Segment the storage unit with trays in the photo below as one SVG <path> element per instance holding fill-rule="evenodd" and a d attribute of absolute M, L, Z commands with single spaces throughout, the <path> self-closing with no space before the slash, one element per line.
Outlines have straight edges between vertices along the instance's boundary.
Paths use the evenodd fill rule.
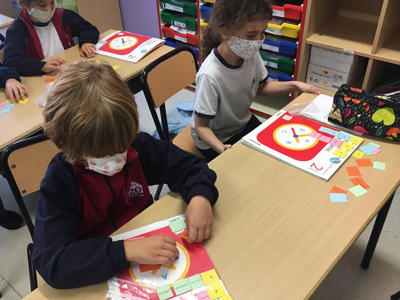
<path fill-rule="evenodd" d="M 157 0 L 159 9 L 159 15 L 160 37 L 165 39 L 165 44 L 172 47 L 177 48 L 182 45 L 187 45 L 193 49 L 199 62 L 201 61 L 199 50 L 200 44 L 200 17 L 199 0 Z"/>
<path fill-rule="evenodd" d="M 379 86 L 390 81 L 398 80 L 396 76 L 390 79 L 390 74 L 400 74 L 400 41 L 397 37 L 400 27 L 400 0 L 343 0 L 339 1 L 321 0 L 306 0 L 307 4 L 306 18 L 304 23 L 306 34 L 303 38 L 298 76 L 299 80 L 305 81 L 310 60 L 310 52 L 313 45 L 336 51 L 353 54 L 355 58 L 361 58 L 367 60 L 366 70 L 355 87 L 372 91 Z M 333 95 L 334 91 L 323 92 Z"/>
<path fill-rule="evenodd" d="M 269 21 L 267 29 L 265 31 L 265 37 L 260 54 L 269 72 L 269 81 L 287 81 L 296 80 L 296 71 L 298 67 L 299 47 L 299 39 L 302 35 L 303 25 L 302 19 L 304 19 L 303 10 L 306 5 L 306 1 L 294 0 L 271 0 L 270 2 L 273 13 L 273 18 Z M 294 93 L 287 95 L 283 95 L 279 97 L 266 97 L 256 96 L 254 101 L 250 109 L 256 113 L 268 117 L 274 114 L 291 101 L 294 97 Z"/>

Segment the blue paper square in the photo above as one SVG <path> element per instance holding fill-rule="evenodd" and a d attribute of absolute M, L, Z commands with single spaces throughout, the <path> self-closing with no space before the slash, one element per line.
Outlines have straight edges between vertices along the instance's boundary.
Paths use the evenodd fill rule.
<path fill-rule="evenodd" d="M 351 137 L 350 135 L 342 132 L 338 135 L 338 138 L 348 141 Z"/>
<path fill-rule="evenodd" d="M 331 202 L 336 203 L 346 203 L 348 202 L 347 197 L 345 193 L 331 193 L 329 194 Z"/>
<path fill-rule="evenodd" d="M 369 145 L 359 147 L 359 149 L 365 153 L 370 153 L 376 151 L 376 148 L 368 144 Z"/>

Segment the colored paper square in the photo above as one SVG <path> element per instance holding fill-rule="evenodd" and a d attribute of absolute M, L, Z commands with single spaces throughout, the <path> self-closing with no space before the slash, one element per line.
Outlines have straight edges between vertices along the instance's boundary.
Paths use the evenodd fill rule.
<path fill-rule="evenodd" d="M 334 136 L 334 130 L 327 128 L 329 129 L 326 129 L 325 133 L 326 131 L 326 133 Z"/>
<path fill-rule="evenodd" d="M 342 139 L 346 141 L 348 141 L 351 137 L 350 135 L 343 132 L 341 132 L 338 137 L 338 138 Z"/>
<path fill-rule="evenodd" d="M 311 131 L 309 134 L 310 137 L 315 137 L 316 134 L 318 134 L 314 131 Z"/>
<path fill-rule="evenodd" d="M 0 109 L 5 107 L 10 103 L 6 102 L 2 102 L 1 104 L 0 102 Z"/>
<path fill-rule="evenodd" d="M 347 191 L 339 188 L 335 186 L 330 190 L 329 194 L 330 193 L 347 193 Z"/>
<path fill-rule="evenodd" d="M 233 300 L 231 296 L 229 295 L 227 295 L 225 296 L 220 300 Z"/>
<path fill-rule="evenodd" d="M 346 203 L 348 202 L 346 194 L 342 193 L 331 193 L 329 194 L 331 202 L 336 203 Z"/>
<path fill-rule="evenodd" d="M 374 169 L 385 170 L 385 165 L 387 164 L 380 162 L 374 161 L 373 167 Z"/>
<path fill-rule="evenodd" d="M 346 167 L 347 173 L 348 171 L 349 176 L 361 176 L 361 174 L 358 168 L 359 167 L 353 166 L 355 167 Z"/>
<path fill-rule="evenodd" d="M 339 141 L 337 138 L 332 138 L 330 142 L 328 142 L 329 144 L 334 145 L 335 145 L 336 142 Z"/>
<path fill-rule="evenodd" d="M 186 228 L 186 224 L 183 219 L 180 219 L 176 220 L 170 223 L 169 225 L 171 229 L 174 233 L 184 229 Z"/>
<path fill-rule="evenodd" d="M 188 278 L 188 279 L 192 289 L 196 289 L 204 286 L 203 280 L 202 279 L 199 273 L 195 275 Z"/>
<path fill-rule="evenodd" d="M 14 103 L 14 100 L 6 100 L 7 103 L 10 104 Z"/>
<path fill-rule="evenodd" d="M 362 186 L 358 185 L 357 186 L 350 188 L 349 191 L 355 195 L 357 197 L 358 197 L 367 193 L 367 192 Z"/>
<path fill-rule="evenodd" d="M 336 147 L 340 147 L 343 142 L 342 140 L 338 139 L 336 139 L 334 143 L 335 148 Z"/>
<path fill-rule="evenodd" d="M 340 131 L 332 130 L 332 134 L 333 136 L 338 137 L 339 136 L 341 132 Z"/>
<path fill-rule="evenodd" d="M 89 59 L 86 60 L 88 61 L 93 61 L 94 59 L 93 58 L 89 58 Z"/>
<path fill-rule="evenodd" d="M 160 299 L 160 300 L 164 300 L 173 297 L 173 294 L 171 290 L 169 285 L 165 285 L 163 286 L 162 286 L 157 289 L 157 293 Z"/>
<path fill-rule="evenodd" d="M 368 145 L 370 145 L 374 147 L 375 148 L 379 149 L 381 146 L 380 145 L 373 142 L 369 142 Z"/>
<path fill-rule="evenodd" d="M 114 70 L 118 70 L 120 67 L 121 66 L 115 65 L 113 67 Z"/>
<path fill-rule="evenodd" d="M 25 104 L 30 100 L 27 98 L 25 98 L 17 101 L 19 102 L 17 103 L 21 104 Z"/>
<path fill-rule="evenodd" d="M 330 129 L 326 127 L 322 126 L 321 126 L 318 131 L 321 132 L 329 133 L 330 131 Z"/>
<path fill-rule="evenodd" d="M 216 269 L 213 269 L 206 272 L 204 272 L 200 274 L 203 281 L 206 286 L 207 284 L 207 286 L 216 282 L 219 281 L 219 278 L 215 270 Z"/>
<path fill-rule="evenodd" d="M 360 159 L 356 160 L 357 165 L 360 167 L 371 167 L 373 166 L 372 162 L 368 159 Z"/>
<path fill-rule="evenodd" d="M 188 238 L 188 232 L 186 227 L 180 236 L 181 238 L 182 239 L 187 240 Z"/>
<path fill-rule="evenodd" d="M 361 177 L 356 178 L 358 177 L 355 177 L 350 179 L 354 186 L 360 185 L 359 180 L 358 182 L 358 178 L 359 178 Z"/>
<path fill-rule="evenodd" d="M 176 295 L 180 295 L 189 291 L 192 289 L 188 279 L 186 278 L 179 281 L 175 282 L 172 284 Z"/>
<path fill-rule="evenodd" d="M 50 90 L 52 86 L 50 85 L 46 85 L 45 87 L 47 91 L 51 91 Z"/>
<path fill-rule="evenodd" d="M 157 270 L 161 268 L 161 265 L 157 264 L 158 265 L 152 265 L 140 264 L 139 262 L 139 268 L 141 273 L 149 271 Z"/>
<path fill-rule="evenodd" d="M 214 300 L 222 297 L 226 295 L 226 292 L 221 282 L 214 284 L 210 286 L 207 286 L 207 291 L 211 299 Z"/>
<path fill-rule="evenodd" d="M 319 140 L 324 142 L 328 143 L 333 139 L 326 136 L 322 135 L 321 136 L 320 138 L 319 136 Z"/>
<path fill-rule="evenodd" d="M 381 152 L 381 150 L 380 149 L 376 149 L 376 150 L 370 153 L 371 154 L 375 155 Z"/>
<path fill-rule="evenodd" d="M 358 148 L 365 153 L 370 153 L 376 151 L 376 148 L 370 145 L 365 145 L 367 146 L 362 146 Z"/>
<path fill-rule="evenodd" d="M 46 78 L 44 82 L 54 82 L 56 79 L 57 78 Z"/>
<path fill-rule="evenodd" d="M 357 150 L 353 153 L 352 157 L 353 156 L 360 159 L 361 158 L 365 155 L 364 154 L 362 151 Z"/>
<path fill-rule="evenodd" d="M 351 137 L 349 140 L 349 142 L 353 143 L 357 145 L 361 144 L 361 143 L 363 140 L 359 138 L 355 137 Z"/>
<path fill-rule="evenodd" d="M 355 178 L 357 179 L 360 185 L 364 188 L 369 188 L 370 186 L 360 177 Z"/>
<path fill-rule="evenodd" d="M 345 150 L 343 150 L 338 148 L 338 149 L 335 150 L 333 154 L 334 155 L 338 156 L 342 158 L 347 157 L 345 156 L 349 153 Z"/>
<path fill-rule="evenodd" d="M 196 295 L 198 299 L 199 300 L 211 300 L 211 299 L 207 291 L 208 290 L 204 290 L 200 292 L 196 294 Z"/>
<path fill-rule="evenodd" d="M 319 139 L 322 135 L 318 133 L 315 133 L 313 137 L 317 139 Z"/>
<path fill-rule="evenodd" d="M 345 149 L 350 151 L 351 150 L 354 148 L 354 145 L 350 143 L 346 142 L 345 142 L 341 144 L 340 148 Z"/>

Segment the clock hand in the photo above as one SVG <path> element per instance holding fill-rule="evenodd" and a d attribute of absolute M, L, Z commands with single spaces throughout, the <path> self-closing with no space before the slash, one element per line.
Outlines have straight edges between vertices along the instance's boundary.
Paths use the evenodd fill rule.
<path fill-rule="evenodd" d="M 295 132 L 294 128 L 292 127 L 291 129 L 294 135 L 293 136 L 298 144 L 299 142 L 300 144 L 300 139 L 299 141 L 298 136 Z"/>
<path fill-rule="evenodd" d="M 294 128 L 292 127 L 291 129 L 294 135 L 296 135 Z"/>
<path fill-rule="evenodd" d="M 305 137 L 310 135 L 308 134 L 304 134 L 302 135 L 298 135 L 298 137 Z"/>
<path fill-rule="evenodd" d="M 125 47 L 125 42 L 123 38 L 122 37 L 122 42 Z"/>

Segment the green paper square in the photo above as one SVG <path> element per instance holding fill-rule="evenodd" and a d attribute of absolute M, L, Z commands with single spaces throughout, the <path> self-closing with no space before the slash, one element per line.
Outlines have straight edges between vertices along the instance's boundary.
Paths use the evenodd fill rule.
<path fill-rule="evenodd" d="M 368 144 L 378 149 L 381 147 L 381 146 L 373 142 L 371 142 Z"/>
<path fill-rule="evenodd" d="M 176 295 L 180 295 L 189 291 L 192 289 L 188 279 L 183 279 L 179 281 L 172 284 L 175 291 Z"/>
<path fill-rule="evenodd" d="M 367 189 L 366 191 L 362 186 L 358 185 L 356 186 L 355 186 L 349 189 L 349 191 L 355 195 L 357 197 L 361 196 L 362 195 L 367 193 Z"/>
<path fill-rule="evenodd" d="M 386 164 L 381 162 L 374 161 L 373 167 L 374 169 L 385 170 L 385 168 Z"/>
<path fill-rule="evenodd" d="M 158 295 L 160 299 L 160 300 L 164 300 L 173 297 L 173 294 L 168 284 L 163 286 L 158 288 L 157 291 Z"/>
<path fill-rule="evenodd" d="M 203 280 L 202 279 L 199 273 L 195 275 L 188 278 L 188 279 L 192 289 L 194 289 L 193 290 L 204 286 Z"/>
<path fill-rule="evenodd" d="M 178 220 L 171 222 L 169 225 L 172 231 L 172 232 L 176 233 L 175 232 L 182 230 L 186 228 L 186 224 L 183 219 L 178 219 Z"/>

